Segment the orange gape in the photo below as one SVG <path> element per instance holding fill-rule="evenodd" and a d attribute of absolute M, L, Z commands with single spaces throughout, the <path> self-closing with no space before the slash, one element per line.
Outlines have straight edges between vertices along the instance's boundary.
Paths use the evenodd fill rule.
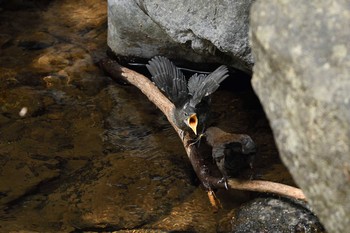
<path fill-rule="evenodd" d="M 188 124 L 195 134 L 196 135 L 197 135 L 197 131 L 198 119 L 196 114 L 192 114 L 188 119 Z"/>

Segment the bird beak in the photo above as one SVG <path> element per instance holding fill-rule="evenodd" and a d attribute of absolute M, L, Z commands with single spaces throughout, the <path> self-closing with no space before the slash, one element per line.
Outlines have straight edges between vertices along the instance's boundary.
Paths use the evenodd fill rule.
<path fill-rule="evenodd" d="M 192 129 L 195 134 L 196 135 L 197 135 L 197 131 L 198 119 L 196 115 L 197 114 L 192 114 L 187 120 L 187 122 L 188 126 Z"/>

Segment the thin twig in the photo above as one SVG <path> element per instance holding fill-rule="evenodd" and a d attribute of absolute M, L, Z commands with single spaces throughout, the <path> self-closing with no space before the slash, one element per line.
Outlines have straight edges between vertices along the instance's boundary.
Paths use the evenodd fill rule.
<path fill-rule="evenodd" d="M 187 133 L 182 139 L 181 134 L 181 130 L 174 124 L 172 116 L 174 106 L 161 92 L 148 78 L 134 71 L 120 65 L 116 61 L 106 58 L 100 61 L 101 68 L 111 76 L 115 80 L 121 79 L 133 85 L 143 92 L 143 94 L 161 110 L 167 118 L 170 123 L 178 134 L 183 143 L 184 147 L 192 165 L 198 177 L 206 188 L 210 189 L 215 188 L 225 188 L 224 182 L 220 182 L 220 178 L 213 177 L 209 174 L 209 170 L 205 165 L 203 157 L 199 155 L 197 148 L 189 143 L 191 139 Z M 228 188 L 233 189 L 260 192 L 272 193 L 297 199 L 302 200 L 306 200 L 306 197 L 300 189 L 290 186 L 278 183 L 268 181 L 256 180 L 250 180 L 228 179 Z"/>

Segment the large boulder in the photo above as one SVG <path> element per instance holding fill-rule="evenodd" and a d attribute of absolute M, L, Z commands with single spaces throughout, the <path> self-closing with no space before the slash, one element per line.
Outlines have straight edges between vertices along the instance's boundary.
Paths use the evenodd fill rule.
<path fill-rule="evenodd" d="M 252 83 L 269 119 L 281 157 L 289 169 L 298 185 L 303 189 L 312 207 L 329 232 L 348 232 L 350 224 L 350 96 L 350 32 L 349 28 L 350 16 L 350 5 L 348 0 L 314 0 L 310 1 L 296 0 L 259 0 L 253 6 L 251 12 L 251 31 L 250 36 L 252 45 L 253 55 L 256 61 Z"/>
<path fill-rule="evenodd" d="M 214 62 L 225 63 L 232 66 L 249 73 L 251 72 L 253 62 L 248 40 L 248 28 L 249 10 L 251 5 L 254 0 L 240 0 L 236 1 L 222 0 L 204 0 L 195 2 L 183 0 L 171 0 L 167 1 L 157 0 L 108 0 L 108 45 L 115 54 L 119 56 L 149 58 L 156 55 L 164 55 L 172 58 L 185 59 L 195 62 Z"/>

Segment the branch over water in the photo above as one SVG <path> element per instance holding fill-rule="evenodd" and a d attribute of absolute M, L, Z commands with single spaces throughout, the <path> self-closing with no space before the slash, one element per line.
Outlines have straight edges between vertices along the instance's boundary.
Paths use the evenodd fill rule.
<path fill-rule="evenodd" d="M 220 182 L 221 178 L 214 177 L 209 174 L 209 170 L 205 164 L 203 158 L 199 153 L 196 147 L 190 143 L 192 139 L 187 133 L 182 139 L 181 131 L 174 123 L 171 115 L 175 107 L 162 93 L 148 78 L 134 71 L 122 66 L 115 61 L 108 58 L 104 58 L 99 63 L 102 69 L 106 72 L 116 81 L 122 81 L 130 83 L 136 87 L 152 102 L 162 111 L 179 136 L 183 143 L 185 150 L 194 169 L 198 177 L 206 188 L 210 190 L 213 188 L 225 188 L 224 182 Z M 301 189 L 286 185 L 269 181 L 255 180 L 248 180 L 234 179 L 230 178 L 227 182 L 230 189 L 270 193 L 302 200 L 307 200 Z"/>

